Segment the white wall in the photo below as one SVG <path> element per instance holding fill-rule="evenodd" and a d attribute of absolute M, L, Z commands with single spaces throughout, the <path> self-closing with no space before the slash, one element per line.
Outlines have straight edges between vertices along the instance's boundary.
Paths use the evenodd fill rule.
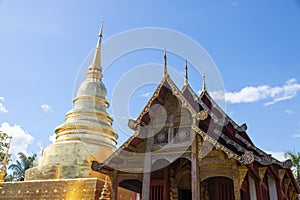
<path fill-rule="evenodd" d="M 256 191 L 255 181 L 253 179 L 249 174 L 248 177 L 249 187 L 250 195 L 250 199 L 253 200 L 257 200 L 257 196 Z"/>
<path fill-rule="evenodd" d="M 269 175 L 268 178 L 268 183 L 269 189 L 270 199 L 273 200 L 278 200 L 277 193 L 276 184 L 274 179 L 272 179 Z"/>

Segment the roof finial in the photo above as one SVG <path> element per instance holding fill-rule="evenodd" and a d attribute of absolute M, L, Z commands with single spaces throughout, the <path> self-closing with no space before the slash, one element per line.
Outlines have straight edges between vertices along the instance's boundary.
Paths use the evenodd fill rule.
<path fill-rule="evenodd" d="M 203 93 L 206 92 L 206 88 L 205 75 L 203 70 L 202 75 L 202 91 Z"/>
<path fill-rule="evenodd" d="M 166 77 L 168 73 L 167 70 L 167 61 L 166 50 L 166 46 L 164 49 L 164 77 Z"/>
<path fill-rule="evenodd" d="M 102 22 L 99 33 L 100 42 L 101 44 L 101 41 L 103 33 L 103 29 L 104 21 L 102 21 Z"/>
<path fill-rule="evenodd" d="M 184 85 L 187 86 L 188 84 L 188 64 L 186 59 L 185 73 L 185 78 Z"/>
<path fill-rule="evenodd" d="M 98 39 L 94 56 L 93 61 L 90 67 L 89 68 L 88 76 L 94 78 L 98 79 L 102 77 L 101 57 L 101 43 L 103 32 L 103 26 L 104 22 L 102 20 L 102 22 L 98 36 Z"/>

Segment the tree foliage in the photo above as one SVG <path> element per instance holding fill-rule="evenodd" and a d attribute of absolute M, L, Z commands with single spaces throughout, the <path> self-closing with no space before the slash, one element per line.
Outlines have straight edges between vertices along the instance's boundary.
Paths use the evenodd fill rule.
<path fill-rule="evenodd" d="M 285 153 L 285 157 L 290 158 L 293 164 L 294 170 L 294 174 L 297 181 L 298 183 L 300 180 L 300 152 L 297 152 L 297 154 L 294 150 L 294 152 L 289 151 Z"/>
<path fill-rule="evenodd" d="M 4 132 L 0 131 L 0 163 L 2 166 L 2 163 L 6 153 L 7 153 L 7 150 L 9 146 L 9 140 L 11 137 L 7 134 Z M 12 155 L 8 154 L 8 158 Z"/>
<path fill-rule="evenodd" d="M 7 178 L 7 180 L 12 181 L 23 181 L 25 177 L 25 171 L 28 169 L 33 167 L 33 164 L 37 156 L 35 153 L 29 156 L 26 156 L 23 152 L 19 152 L 18 155 L 19 159 L 16 162 L 16 163 L 10 165 L 8 169 L 12 170 L 11 171 L 11 173 Z"/>

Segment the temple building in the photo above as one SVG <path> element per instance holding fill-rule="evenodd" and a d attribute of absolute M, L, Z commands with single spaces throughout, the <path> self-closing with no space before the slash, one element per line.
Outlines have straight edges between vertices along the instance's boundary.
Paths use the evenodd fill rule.
<path fill-rule="evenodd" d="M 101 27 L 92 63 L 88 69 L 86 79 L 81 83 L 76 96 L 73 100 L 73 107 L 66 115 L 65 122 L 55 129 L 56 137 L 55 142 L 44 149 L 41 156 L 36 161 L 33 168 L 26 171 L 24 182 L 6 182 L 0 184 L 0 199 L 33 199 L 96 200 L 100 199 L 125 200 L 254 200 L 296 200 L 300 191 L 291 170 L 291 161 L 280 162 L 254 145 L 247 133 L 247 124 L 238 125 L 226 114 L 210 95 L 206 87 L 204 75 L 201 95 L 197 95 L 190 86 L 188 79 L 188 67 L 186 63 L 186 74 L 183 88 L 179 89 L 168 74 L 166 49 L 164 56 L 164 71 L 161 81 L 139 116 L 134 120 L 130 119 L 128 125 L 133 131 L 132 136 L 117 149 L 117 143 L 118 135 L 112 127 L 113 118 L 106 112 L 109 105 L 106 95 L 107 91 L 102 81 L 101 50 L 102 28 Z"/>
<path fill-rule="evenodd" d="M 102 164 L 94 160 L 92 166 L 93 170 L 106 174 L 110 177 L 112 184 L 111 199 L 116 200 L 119 186 L 120 187 L 136 192 L 144 199 L 159 200 L 234 200 L 278 200 L 297 199 L 299 189 L 291 170 L 291 161 L 280 162 L 254 145 L 246 131 L 246 124 L 239 126 L 221 109 L 207 91 L 204 75 L 202 92 L 199 97 L 192 89 L 188 81 L 188 69 L 187 65 L 184 87 L 180 90 L 172 80 L 167 71 L 167 59 L 165 51 L 164 60 L 164 75 L 156 90 L 136 120 L 129 120 L 128 125 L 135 133 L 107 159 Z"/>

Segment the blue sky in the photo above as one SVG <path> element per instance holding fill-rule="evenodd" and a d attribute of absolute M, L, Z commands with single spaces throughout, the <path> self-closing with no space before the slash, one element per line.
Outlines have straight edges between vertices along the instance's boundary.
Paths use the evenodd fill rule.
<path fill-rule="evenodd" d="M 0 0 L 0 7 L 0 125 L 1 129 L 14 135 L 12 154 L 19 151 L 38 152 L 52 142 L 48 139 L 54 132 L 54 128 L 64 122 L 66 112 L 72 108 L 73 90 L 77 74 L 83 61 L 95 46 L 101 21 L 105 20 L 103 40 L 124 31 L 146 27 L 158 27 L 171 29 L 182 33 L 192 38 L 204 47 L 216 64 L 223 80 L 227 99 L 226 111 L 238 124 L 247 123 L 249 135 L 257 146 L 268 152 L 282 152 L 295 149 L 300 152 L 300 59 L 300 1 L 295 0 L 285 1 L 274 0 L 258 1 L 229 0 L 197 1 L 111 1 L 40 1 Z M 144 63 L 163 63 L 162 51 L 144 51 L 123 56 L 105 73 L 104 82 L 107 87 L 109 101 L 116 80 L 129 70 Z M 148 85 L 136 91 L 131 98 L 129 107 L 132 118 L 136 118 L 148 99 L 156 85 Z M 167 62 L 182 75 L 185 60 L 170 54 Z M 190 74 L 190 83 L 196 92 L 201 89 L 201 77 Z M 120 132 L 120 143 L 127 138 Z M 208 82 L 214 82 L 212 77 Z M 160 78 L 162 74 L 156 74 Z"/>

